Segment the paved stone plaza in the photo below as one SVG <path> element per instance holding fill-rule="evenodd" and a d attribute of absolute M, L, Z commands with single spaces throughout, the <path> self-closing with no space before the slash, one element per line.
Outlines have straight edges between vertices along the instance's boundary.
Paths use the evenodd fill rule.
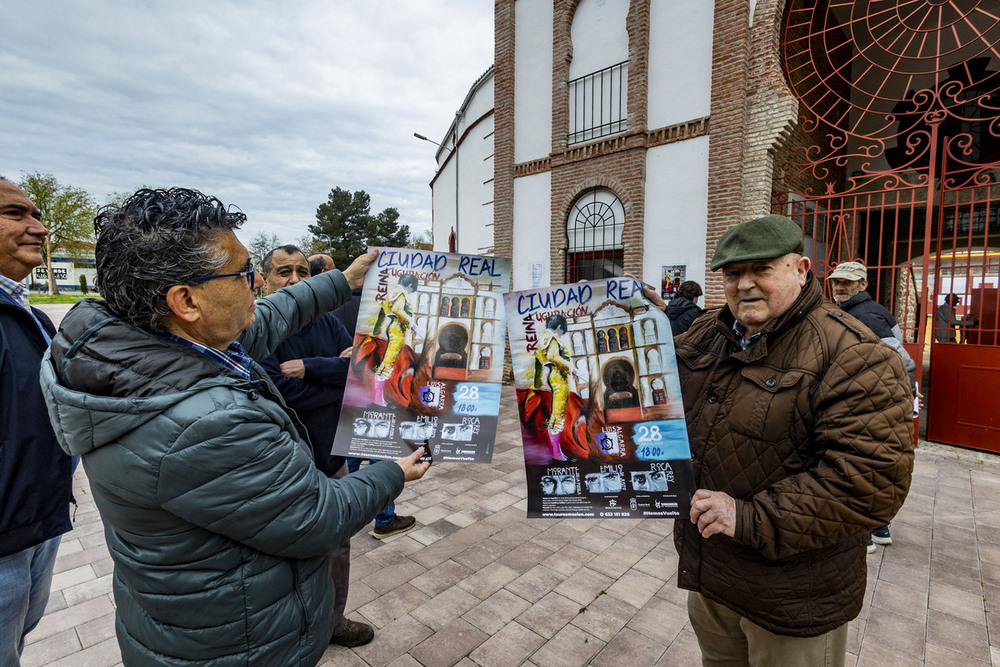
<path fill-rule="evenodd" d="M 356 649 L 329 647 L 322 666 L 575 666 L 697 665 L 700 661 L 697 643 L 686 620 L 685 593 L 675 587 L 677 560 L 671 537 L 672 520 L 526 520 L 525 480 L 514 391 L 505 386 L 496 453 L 492 465 L 436 464 L 420 482 L 408 485 L 396 505 L 399 513 L 416 515 L 420 527 L 382 542 L 363 532 L 354 538 L 349 616 L 375 625 L 376 640 Z M 869 586 L 862 615 L 850 625 L 848 665 L 1000 665 L 1000 632 L 996 633 L 1000 609 L 1000 457 L 921 442 L 910 497 L 891 528 L 895 543 L 869 556 Z M 75 493 L 79 503 L 73 531 L 63 537 L 46 618 L 31 635 L 23 659 L 24 667 L 47 665 L 92 667 L 120 665 L 110 581 L 112 569 L 100 521 L 81 467 L 76 476 Z"/>

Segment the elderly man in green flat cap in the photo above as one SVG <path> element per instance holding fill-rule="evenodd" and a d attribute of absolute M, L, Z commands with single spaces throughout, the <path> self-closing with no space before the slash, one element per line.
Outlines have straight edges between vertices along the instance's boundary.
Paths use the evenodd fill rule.
<path fill-rule="evenodd" d="M 721 271 L 727 305 L 714 316 L 701 316 L 675 343 L 697 487 L 689 518 L 676 520 L 674 535 L 679 559 L 678 586 L 689 590 L 689 615 L 707 665 L 828 665 L 844 663 L 848 622 L 860 612 L 866 583 L 866 548 L 870 530 L 888 522 L 901 507 L 909 488 L 913 459 L 910 385 L 899 356 L 867 328 L 826 299 L 803 251 L 802 230 L 788 218 L 772 215 L 735 225 L 719 240 L 710 267 Z"/>

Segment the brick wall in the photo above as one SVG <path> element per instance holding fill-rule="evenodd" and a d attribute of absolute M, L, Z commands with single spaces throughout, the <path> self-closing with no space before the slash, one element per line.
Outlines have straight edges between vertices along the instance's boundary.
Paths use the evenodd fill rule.
<path fill-rule="evenodd" d="M 515 0 L 495 0 L 494 146 L 493 217 L 494 253 L 498 256 L 513 257 L 514 156 L 514 20 Z"/>
<path fill-rule="evenodd" d="M 709 147 L 709 167 L 706 243 L 706 269 L 705 302 L 709 307 L 724 304 L 721 276 L 707 268 L 718 240 L 727 229 L 740 222 L 743 212 L 742 197 L 745 145 L 747 130 L 747 78 L 750 55 L 749 0 L 716 0 L 713 33 L 713 53 L 710 112 L 711 128 Z"/>

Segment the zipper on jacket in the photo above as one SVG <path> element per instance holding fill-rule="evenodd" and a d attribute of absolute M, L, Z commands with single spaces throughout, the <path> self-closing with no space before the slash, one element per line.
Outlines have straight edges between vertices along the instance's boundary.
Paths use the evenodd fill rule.
<path fill-rule="evenodd" d="M 300 618 L 300 638 L 306 634 L 308 627 L 307 617 L 304 603 L 299 586 L 299 573 L 297 565 L 293 561 L 290 566 L 292 570 L 293 580 L 293 590 L 295 599 L 299 610 Z"/>

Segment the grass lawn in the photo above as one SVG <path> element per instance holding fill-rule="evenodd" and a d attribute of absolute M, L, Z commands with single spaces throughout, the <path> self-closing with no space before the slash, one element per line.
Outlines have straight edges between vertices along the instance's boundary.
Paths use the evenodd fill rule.
<path fill-rule="evenodd" d="M 84 298 L 101 298 L 95 291 L 85 295 L 77 293 L 55 295 L 41 294 L 29 294 L 29 303 L 33 305 L 58 304 L 74 304 Z"/>

